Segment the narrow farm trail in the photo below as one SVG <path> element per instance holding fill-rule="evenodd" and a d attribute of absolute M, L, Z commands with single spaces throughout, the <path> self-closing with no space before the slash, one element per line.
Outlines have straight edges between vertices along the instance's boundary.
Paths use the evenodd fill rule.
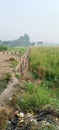
<path fill-rule="evenodd" d="M 13 87 L 18 83 L 18 80 L 14 75 L 13 73 L 11 79 L 7 85 L 7 88 L 1 93 L 0 98 L 0 102 L 2 102 L 2 103 L 11 97 L 15 91 L 16 91 L 17 87 Z"/>
<path fill-rule="evenodd" d="M 17 87 L 13 87 L 19 83 L 18 79 L 15 77 L 15 73 L 13 71 L 12 74 L 10 75 L 12 75 L 11 79 L 7 85 L 6 89 L 0 94 L 0 106 L 1 108 L 1 104 L 5 104 L 5 102 L 9 100 L 10 96 L 11 98 L 12 96 L 17 89 Z M 21 73 L 22 76 L 24 72 L 24 70 L 27 70 L 28 64 L 28 59 L 29 51 L 28 51 L 26 52 L 25 53 L 21 58 L 18 65 L 17 66 L 15 70 L 17 72 Z"/>

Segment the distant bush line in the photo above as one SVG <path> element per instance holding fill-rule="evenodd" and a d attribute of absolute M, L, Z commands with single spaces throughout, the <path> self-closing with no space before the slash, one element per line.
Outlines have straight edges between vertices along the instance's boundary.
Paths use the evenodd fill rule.
<path fill-rule="evenodd" d="M 7 49 L 7 47 L 2 45 L 0 45 L 0 51 L 6 51 Z"/>

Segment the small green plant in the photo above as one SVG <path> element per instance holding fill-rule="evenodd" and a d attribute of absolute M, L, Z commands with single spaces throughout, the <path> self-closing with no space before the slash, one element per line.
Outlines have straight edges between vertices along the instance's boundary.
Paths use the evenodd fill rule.
<path fill-rule="evenodd" d="M 6 80 L 2 79 L 0 79 L 0 93 L 6 88 L 7 84 Z"/>
<path fill-rule="evenodd" d="M 26 87 L 26 92 L 23 96 L 23 100 L 18 99 L 17 102 L 21 109 L 26 110 L 30 109 L 28 110 L 32 109 L 33 110 L 38 110 L 39 108 L 45 104 L 48 104 L 49 102 L 49 95 L 48 97 L 49 94 L 47 90 L 45 89 L 40 88 L 42 87 L 36 88 L 34 84 L 30 83 L 28 84 L 27 82 Z"/>
<path fill-rule="evenodd" d="M 12 58 L 10 58 L 9 60 L 11 63 L 13 68 L 14 66 L 14 68 L 18 65 L 18 61 L 16 59 Z"/>
<path fill-rule="evenodd" d="M 16 101 L 18 105 L 21 109 L 21 110 L 25 110 L 25 111 L 29 110 L 33 110 L 36 111 L 41 108 L 48 104 L 51 105 L 55 106 L 53 107 L 59 107 L 59 106 L 58 106 L 59 102 L 57 98 L 56 99 L 55 101 L 51 90 L 47 87 L 45 87 L 45 84 L 40 84 L 40 86 L 35 86 L 35 84 L 29 83 L 27 83 L 25 87 L 26 93 L 25 91 L 25 95 L 24 93 L 21 99 L 19 98 L 17 98 L 17 101 Z M 52 94 L 52 98 L 51 96 Z"/>
<path fill-rule="evenodd" d="M 18 73 L 16 73 L 15 76 L 16 77 L 19 79 L 21 78 L 21 75 Z"/>
<path fill-rule="evenodd" d="M 4 75 L 0 80 L 0 94 L 7 86 L 7 84 L 11 77 L 11 74 L 9 73 L 8 73 L 4 74 Z"/>
<path fill-rule="evenodd" d="M 11 76 L 12 75 L 8 72 L 9 73 L 5 73 L 4 77 L 4 81 L 5 80 L 8 82 L 10 80 Z"/>
<path fill-rule="evenodd" d="M 49 124 L 51 125 L 43 125 L 41 130 L 57 130 L 57 127 L 53 124 Z"/>
<path fill-rule="evenodd" d="M 31 95 L 34 91 L 34 87 L 35 89 L 34 84 L 35 83 L 26 83 L 25 86 L 26 91 L 30 93 Z"/>
<path fill-rule="evenodd" d="M 0 45 L 0 51 L 4 51 L 8 50 L 6 46 Z"/>

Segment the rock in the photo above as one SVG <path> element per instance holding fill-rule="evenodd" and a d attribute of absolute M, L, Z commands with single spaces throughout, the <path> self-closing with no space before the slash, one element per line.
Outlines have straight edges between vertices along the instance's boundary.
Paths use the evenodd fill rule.
<path fill-rule="evenodd" d="M 10 97 L 9 100 L 10 102 L 12 99 L 12 97 Z"/>

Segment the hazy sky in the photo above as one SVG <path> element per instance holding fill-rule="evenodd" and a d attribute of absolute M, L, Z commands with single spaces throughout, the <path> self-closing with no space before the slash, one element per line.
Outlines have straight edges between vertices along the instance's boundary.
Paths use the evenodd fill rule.
<path fill-rule="evenodd" d="M 41 40 L 46 41 L 59 42 L 59 0 L 0 0 L 0 39 L 5 40 L 12 39 L 10 40 L 15 39 L 24 34 L 24 33 L 28 33 L 30 36 L 32 41 L 36 41 Z"/>

